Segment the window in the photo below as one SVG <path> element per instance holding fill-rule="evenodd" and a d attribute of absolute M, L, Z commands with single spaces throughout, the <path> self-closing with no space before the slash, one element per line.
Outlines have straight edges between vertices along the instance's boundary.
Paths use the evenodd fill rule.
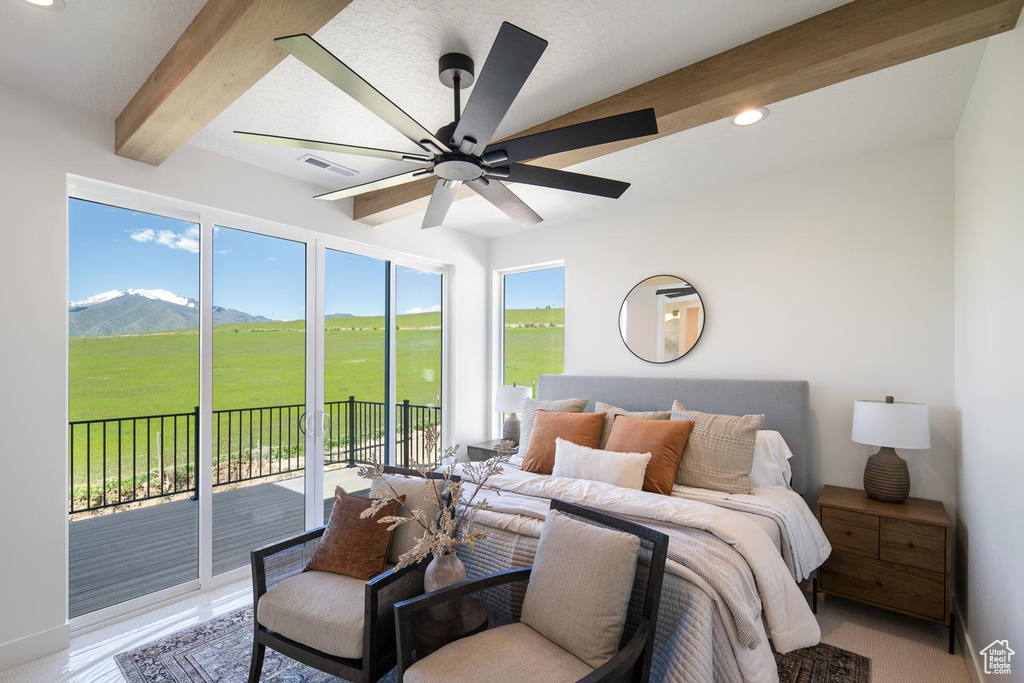
<path fill-rule="evenodd" d="M 537 379 L 540 374 L 562 374 L 564 362 L 564 266 L 504 274 L 503 278 L 502 347 L 503 352 L 502 383 L 531 386 L 534 398 L 537 396 Z"/>
<path fill-rule="evenodd" d="M 442 274 L 398 265 L 396 272 L 396 315 L 395 319 L 396 349 L 396 462 L 405 468 L 417 460 L 424 462 L 440 455 L 425 452 L 423 437 L 425 430 L 441 428 L 442 330 Z"/>

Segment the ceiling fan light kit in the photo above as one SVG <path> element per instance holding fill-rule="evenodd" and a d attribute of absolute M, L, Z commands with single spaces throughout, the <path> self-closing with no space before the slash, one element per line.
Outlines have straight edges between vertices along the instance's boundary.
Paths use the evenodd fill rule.
<path fill-rule="evenodd" d="M 438 60 L 438 77 L 442 84 L 453 90 L 453 121 L 431 133 L 307 34 L 277 38 L 276 43 L 408 138 L 424 153 L 414 153 L 240 131 L 234 131 L 241 140 L 379 158 L 415 164 L 418 168 L 378 180 L 318 195 L 317 199 L 336 200 L 399 185 L 430 176 L 438 177 L 421 227 L 426 228 L 440 226 L 463 183 L 521 225 L 534 225 L 543 219 L 510 190 L 505 183 L 520 183 L 616 199 L 629 187 L 629 183 L 521 163 L 556 153 L 657 134 L 655 110 L 647 108 L 509 140 L 491 142 L 494 134 L 548 45 L 546 41 L 505 21 L 478 76 L 472 58 L 460 53 L 447 53 Z M 474 86 L 464 110 L 461 105 L 461 90 Z"/>

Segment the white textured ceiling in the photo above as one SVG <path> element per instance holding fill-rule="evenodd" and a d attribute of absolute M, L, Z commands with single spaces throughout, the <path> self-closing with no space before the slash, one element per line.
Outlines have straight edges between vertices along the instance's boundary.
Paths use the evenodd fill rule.
<path fill-rule="evenodd" d="M 419 0 L 356 0 L 315 35 L 318 41 L 431 131 L 452 121 L 452 92 L 437 79 L 437 58 L 446 52 L 461 51 L 473 58 L 480 70 L 502 21 L 509 21 L 546 39 L 550 44 L 495 136 L 503 137 L 845 3 L 845 0 L 646 0 L 637 3 L 618 0 Z M 191 140 L 191 144 L 298 178 L 327 189 L 337 189 L 408 170 L 405 164 L 330 153 L 313 153 L 361 172 L 349 180 L 298 162 L 303 151 L 236 140 L 233 129 L 410 151 L 417 149 L 393 129 L 290 56 Z"/>
<path fill-rule="evenodd" d="M 65 8 L 56 11 L 33 6 L 22 0 L 0 0 L 0 82 L 96 112 L 117 116 L 203 6 L 206 0 L 65 0 Z"/>

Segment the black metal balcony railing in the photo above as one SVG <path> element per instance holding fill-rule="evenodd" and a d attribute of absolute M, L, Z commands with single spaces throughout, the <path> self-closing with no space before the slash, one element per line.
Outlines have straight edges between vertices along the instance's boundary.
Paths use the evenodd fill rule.
<path fill-rule="evenodd" d="M 70 457 L 69 462 L 71 514 L 188 493 L 198 498 L 199 440 L 199 408 L 192 412 L 69 422 Z M 305 436 L 301 427 L 304 408 L 302 404 L 213 411 L 213 441 L 212 482 L 215 487 L 301 472 L 305 466 Z M 385 461 L 387 450 L 386 403 L 358 400 L 351 396 L 348 400 L 325 403 L 324 465 L 354 465 Z M 424 430 L 430 427 L 440 428 L 441 411 L 438 407 L 415 405 L 406 400 L 396 405 L 396 458 L 406 468 L 413 461 L 426 461 Z"/>

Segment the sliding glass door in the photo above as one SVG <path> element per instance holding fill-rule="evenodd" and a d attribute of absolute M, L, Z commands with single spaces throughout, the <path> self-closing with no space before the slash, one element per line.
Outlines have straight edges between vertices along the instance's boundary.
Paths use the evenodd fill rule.
<path fill-rule="evenodd" d="M 357 469 L 368 461 L 401 465 L 435 460 L 425 447 L 425 431 L 442 425 L 443 268 L 368 248 L 360 255 L 352 243 L 269 222 L 179 202 L 153 203 L 137 194 L 76 188 L 69 202 L 69 613 L 75 627 L 88 626 L 196 589 L 242 578 L 254 549 L 319 526 L 329 517 L 337 485 L 352 493 L 370 488 Z"/>

